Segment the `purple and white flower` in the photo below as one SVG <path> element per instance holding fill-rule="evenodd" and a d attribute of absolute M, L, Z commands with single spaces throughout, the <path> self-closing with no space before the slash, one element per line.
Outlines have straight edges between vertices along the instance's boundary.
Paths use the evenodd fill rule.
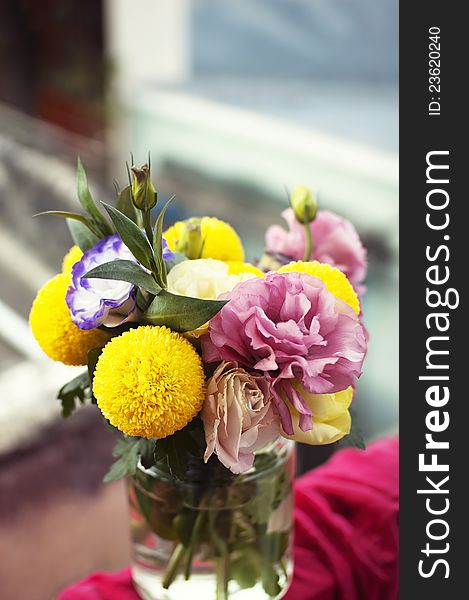
<path fill-rule="evenodd" d="M 136 305 L 136 289 L 133 284 L 123 281 L 93 278 L 84 278 L 83 275 L 99 265 L 115 260 L 128 260 L 138 264 L 138 262 L 117 233 L 101 240 L 92 248 L 84 253 L 81 259 L 72 268 L 72 282 L 68 289 L 66 296 L 66 302 L 70 310 L 72 320 L 80 329 L 87 330 L 93 329 L 103 324 L 110 327 L 114 327 L 128 321 L 139 320 L 139 311 Z M 168 248 L 165 240 L 163 240 L 163 258 L 168 259 L 172 258 L 173 254 Z"/>

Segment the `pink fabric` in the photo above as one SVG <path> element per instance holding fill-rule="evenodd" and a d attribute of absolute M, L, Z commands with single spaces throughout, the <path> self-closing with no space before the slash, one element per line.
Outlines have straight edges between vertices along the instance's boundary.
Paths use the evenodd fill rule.
<path fill-rule="evenodd" d="M 325 465 L 308 473 L 298 480 L 296 487 L 295 529 L 295 570 L 294 581 L 284 600 L 397 600 L 398 593 L 398 439 L 388 439 L 372 444 L 366 452 L 349 449 L 339 452 Z M 56 600 L 139 600 L 132 586 L 129 568 L 114 574 L 98 573 L 63 591 Z"/>
<path fill-rule="evenodd" d="M 310 472 L 298 480 L 296 488 L 295 526 L 295 572 L 294 581 L 284 600 L 395 600 L 398 596 L 398 545 L 399 541 L 398 522 L 398 439 L 390 439 L 375 443 L 365 452 L 350 449 L 339 452 L 325 465 Z"/>
<path fill-rule="evenodd" d="M 59 594 L 57 600 L 140 600 L 139 597 L 133 587 L 131 580 L 130 568 L 128 568 L 116 573 L 97 573 L 93 574 L 84 580 L 68 588 Z"/>

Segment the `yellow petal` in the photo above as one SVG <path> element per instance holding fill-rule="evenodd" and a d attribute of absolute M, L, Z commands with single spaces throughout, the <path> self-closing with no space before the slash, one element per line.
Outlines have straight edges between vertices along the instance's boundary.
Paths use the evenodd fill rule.
<path fill-rule="evenodd" d="M 323 282 L 327 290 L 333 295 L 347 303 L 353 309 L 357 315 L 360 313 L 360 304 L 356 293 L 345 275 L 338 269 L 326 263 L 320 263 L 317 261 L 308 262 L 300 261 L 295 261 L 281 267 L 277 272 L 284 273 L 294 272 L 305 273 L 318 278 Z"/>
<path fill-rule="evenodd" d="M 240 238 L 232 226 L 225 222 L 213 217 L 205 217 L 200 218 L 201 233 L 204 240 L 204 244 L 201 258 L 211 258 L 223 261 L 233 261 L 240 262 L 244 261 L 244 250 Z M 179 242 L 183 236 L 188 221 L 180 221 L 175 223 L 164 232 L 164 236 L 170 249 L 176 251 Z"/>
<path fill-rule="evenodd" d="M 62 264 L 62 272 L 65 273 L 70 274 L 72 270 L 73 265 L 80 260 L 83 255 L 83 253 L 77 245 L 73 245 L 64 257 Z"/>
<path fill-rule="evenodd" d="M 291 413 L 294 433 L 291 437 L 281 430 L 283 436 L 301 443 L 312 445 L 322 445 L 334 443 L 349 433 L 351 426 L 351 417 L 348 409 L 351 403 L 353 396 L 353 388 L 350 387 L 345 390 L 332 394 L 312 394 L 307 392 L 299 386 L 295 385 L 298 390 L 306 401 L 313 414 L 313 428 L 309 431 L 303 432 L 299 426 L 299 414 L 295 408 L 286 400 L 285 401 Z"/>

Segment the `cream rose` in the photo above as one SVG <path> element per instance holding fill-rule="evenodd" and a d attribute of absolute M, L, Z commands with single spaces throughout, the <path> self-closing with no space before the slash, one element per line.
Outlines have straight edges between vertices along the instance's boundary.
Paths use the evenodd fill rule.
<path fill-rule="evenodd" d="M 215 300 L 222 294 L 230 291 L 240 282 L 256 277 L 254 273 L 246 272 L 235 274 L 229 274 L 229 264 L 215 259 L 197 259 L 183 261 L 172 268 L 168 275 L 167 283 L 169 292 L 180 295 L 209 300 Z M 183 335 L 191 339 L 196 339 L 208 332 L 208 322 L 200 327 Z"/>
<path fill-rule="evenodd" d="M 250 374 L 238 366 L 237 362 L 222 362 L 208 381 L 206 397 L 201 414 L 204 426 L 207 446 L 204 458 L 206 462 L 214 452 L 222 464 L 235 473 L 242 473 L 252 467 L 254 460 L 254 452 L 275 438 L 279 432 L 279 426 L 270 401 L 269 385 L 264 378 Z"/>
<path fill-rule="evenodd" d="M 287 401 L 287 405 L 290 410 L 292 418 L 294 434 L 291 436 L 287 435 L 281 429 L 282 436 L 300 443 L 314 445 L 324 445 L 333 443 L 339 440 L 350 432 L 351 424 L 351 417 L 348 409 L 351 403 L 353 396 L 353 388 L 351 387 L 339 392 L 330 394 L 312 394 L 307 392 L 297 384 L 294 386 L 306 401 L 312 413 L 313 423 L 312 429 L 308 431 L 301 431 L 299 424 L 299 415 L 295 408 Z"/>
<path fill-rule="evenodd" d="M 256 276 L 252 273 L 230 274 L 228 264 L 219 260 L 211 259 L 196 259 L 183 261 L 172 268 L 168 275 L 168 291 L 176 294 L 203 299 L 216 299 L 222 294 L 230 291 L 239 283 Z"/>

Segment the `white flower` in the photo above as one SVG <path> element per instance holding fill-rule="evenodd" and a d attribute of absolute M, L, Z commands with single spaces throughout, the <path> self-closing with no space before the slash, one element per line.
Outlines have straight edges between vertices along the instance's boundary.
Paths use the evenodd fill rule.
<path fill-rule="evenodd" d="M 169 292 L 180 295 L 212 300 L 216 299 L 222 294 L 230 291 L 239 283 L 256 276 L 251 273 L 244 273 L 235 275 L 229 273 L 229 266 L 224 262 L 213 259 L 197 259 L 183 261 L 172 268 L 168 275 L 167 288 Z"/>

